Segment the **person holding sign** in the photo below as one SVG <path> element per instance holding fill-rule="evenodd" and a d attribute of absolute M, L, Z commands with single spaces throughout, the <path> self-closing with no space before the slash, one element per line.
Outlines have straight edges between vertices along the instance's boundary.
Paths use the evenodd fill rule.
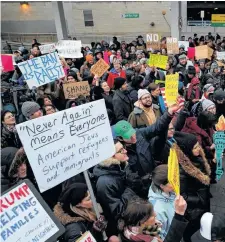
<path fill-rule="evenodd" d="M 191 242 L 191 237 L 200 227 L 200 219 L 202 215 L 206 212 L 210 211 L 210 192 L 209 190 L 211 169 L 205 157 L 205 154 L 202 148 L 199 144 L 197 139 L 195 135 L 181 132 L 178 132 L 175 137 L 176 141 L 175 148 L 179 163 L 180 171 L 180 193 L 184 198 L 188 205 L 188 209 L 186 215 L 189 221 L 187 228 L 184 233 L 184 237 L 183 238 L 185 242 Z"/>
<path fill-rule="evenodd" d="M 92 201 L 86 184 L 80 183 L 73 183 L 65 190 L 61 193 L 58 204 L 54 208 L 54 214 L 65 227 L 65 232 L 63 238 L 65 242 L 73 242 L 80 238 L 82 234 L 86 232 L 86 231 L 90 231 L 97 241 L 102 241 L 102 236 L 100 232 L 104 230 L 107 226 L 107 222 L 105 221 L 103 216 L 98 219 L 93 209 Z"/>

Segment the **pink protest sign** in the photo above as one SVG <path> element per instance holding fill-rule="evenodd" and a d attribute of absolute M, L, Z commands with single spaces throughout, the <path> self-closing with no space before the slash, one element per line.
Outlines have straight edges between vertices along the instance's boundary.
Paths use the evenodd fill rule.
<path fill-rule="evenodd" d="M 12 55 L 1 55 L 1 60 L 3 71 L 6 72 L 13 71 L 14 69 L 13 63 L 13 59 Z"/>
<path fill-rule="evenodd" d="M 106 51 L 104 51 L 103 56 L 104 61 L 108 64 L 110 64 L 109 61 L 108 52 Z"/>
<path fill-rule="evenodd" d="M 193 59 L 195 56 L 195 47 L 188 47 L 188 50 L 187 55 L 189 59 Z"/>

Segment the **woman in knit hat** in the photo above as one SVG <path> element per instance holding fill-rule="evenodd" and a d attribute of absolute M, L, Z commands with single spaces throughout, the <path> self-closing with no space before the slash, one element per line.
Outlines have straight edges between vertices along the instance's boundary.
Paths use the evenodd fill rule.
<path fill-rule="evenodd" d="M 210 198 L 211 196 L 209 190 L 211 169 L 205 156 L 205 154 L 197 139 L 195 135 L 187 133 L 179 132 L 175 136 L 176 142 L 174 145 L 177 155 L 179 163 L 180 171 L 180 193 L 186 201 L 188 206 L 186 213 L 186 218 L 190 221 L 185 232 L 183 238 L 185 242 L 191 242 L 191 237 L 200 227 L 200 219 L 203 213 L 210 210 Z"/>
<path fill-rule="evenodd" d="M 84 63 L 81 67 L 80 70 L 80 74 L 83 80 L 86 80 L 87 77 L 91 75 L 91 68 L 94 63 L 94 57 L 92 55 L 88 54 L 86 57 L 86 61 Z"/>
<path fill-rule="evenodd" d="M 1 133 L 1 148 L 10 147 L 20 148 L 22 145 L 20 140 L 15 126 L 16 126 L 16 124 L 15 115 L 11 112 L 6 110 L 1 112 L 1 128 L 2 126 Z"/>
<path fill-rule="evenodd" d="M 56 206 L 54 208 L 54 214 L 65 227 L 65 232 L 63 236 L 63 240 L 61 241 L 68 242 L 73 242 L 80 238 L 83 233 L 90 231 L 95 236 L 97 241 L 102 241 L 100 231 L 104 230 L 106 226 L 106 223 L 103 217 L 101 217 L 102 221 L 98 221 L 97 217 L 93 209 L 93 204 L 86 184 L 80 183 L 72 183 L 67 189 L 63 191 Z"/>

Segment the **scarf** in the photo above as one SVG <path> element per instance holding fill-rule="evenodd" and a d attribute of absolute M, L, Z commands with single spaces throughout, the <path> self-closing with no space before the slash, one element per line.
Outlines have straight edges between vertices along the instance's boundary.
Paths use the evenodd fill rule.
<path fill-rule="evenodd" d="M 17 133 L 16 126 L 14 125 L 12 126 L 6 125 L 3 126 L 9 131 L 15 133 Z"/>
<path fill-rule="evenodd" d="M 188 91 L 187 96 L 189 100 L 190 98 L 193 90 L 195 93 L 195 97 L 192 99 L 199 99 L 200 97 L 200 90 L 198 86 L 196 90 L 193 89 L 193 86 L 200 83 L 199 79 L 196 77 L 194 77 L 191 81 L 191 82 L 188 88 Z"/>
<path fill-rule="evenodd" d="M 86 220 L 90 222 L 95 222 L 97 219 L 97 217 L 94 211 L 95 210 L 84 208 L 81 209 L 75 206 L 72 206 L 70 203 L 70 207 L 71 211 L 72 211 L 76 214 L 79 215 Z"/>
<path fill-rule="evenodd" d="M 136 103 L 134 103 L 138 105 L 134 105 L 142 109 L 144 112 L 147 118 L 149 125 L 151 125 L 155 123 L 156 122 L 156 118 L 155 114 L 153 110 L 153 106 L 149 107 L 144 107 L 139 101 Z"/>

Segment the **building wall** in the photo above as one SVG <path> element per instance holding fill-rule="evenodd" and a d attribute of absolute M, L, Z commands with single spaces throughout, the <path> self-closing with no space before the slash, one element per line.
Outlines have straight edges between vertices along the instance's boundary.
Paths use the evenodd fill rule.
<path fill-rule="evenodd" d="M 108 41 L 115 35 L 121 40 L 131 41 L 136 36 L 140 34 L 144 36 L 146 33 L 157 32 L 164 36 L 170 36 L 170 30 L 171 18 L 176 24 L 176 18 L 175 20 L 171 13 L 171 1 L 133 2 L 89 2 L 64 2 L 64 8 L 68 31 L 68 35 L 72 37 L 76 36 L 77 38 L 82 40 L 82 42 L 87 43 L 104 39 Z M 29 11 L 22 11 L 19 2 L 1 2 L 1 9 L 2 13 L 1 20 L 2 32 L 7 33 L 5 32 L 24 34 L 21 40 L 25 42 L 34 36 L 43 41 L 50 42 L 56 39 L 56 31 L 54 19 L 54 13 L 51 2 L 29 2 Z M 225 28 L 199 27 L 191 27 L 187 26 L 187 2 L 183 1 L 181 3 L 181 16 L 183 21 L 183 25 L 181 31 L 181 35 L 192 36 L 194 32 L 200 35 L 204 35 L 210 32 L 225 35 Z M 83 10 L 92 10 L 94 25 L 94 27 L 85 27 L 84 24 Z M 126 19 L 121 16 L 125 13 L 139 13 L 139 18 L 131 19 Z M 3 39 L 6 39 L 13 34 L 2 35 Z M 165 20 L 162 14 L 162 10 L 166 11 Z M 16 37 L 18 41 L 18 34 L 14 34 L 13 41 Z M 149 26 L 151 22 L 155 23 L 154 27 Z M 44 35 L 39 36 L 40 33 Z"/>

